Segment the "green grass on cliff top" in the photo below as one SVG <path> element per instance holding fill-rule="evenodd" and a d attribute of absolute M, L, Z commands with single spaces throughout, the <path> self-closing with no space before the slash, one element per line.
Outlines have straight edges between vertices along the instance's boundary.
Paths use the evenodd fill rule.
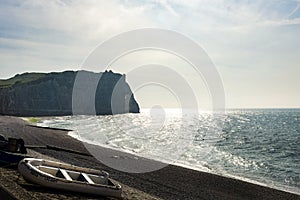
<path fill-rule="evenodd" d="M 37 80 L 45 76 L 47 74 L 43 73 L 25 73 L 20 75 L 18 74 L 12 78 L 4 80 L 0 80 L 0 88 L 5 88 L 10 87 L 15 84 L 21 84 L 26 83 Z"/>

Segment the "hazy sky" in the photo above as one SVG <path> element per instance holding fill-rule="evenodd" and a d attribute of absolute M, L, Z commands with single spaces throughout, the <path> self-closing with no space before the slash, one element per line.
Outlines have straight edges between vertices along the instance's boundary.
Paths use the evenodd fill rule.
<path fill-rule="evenodd" d="M 55 0 L 51 1 L 29 0 L 0 0 L 0 61 L 1 71 L 0 78 L 4 79 L 27 71 L 40 71 L 44 72 L 80 69 L 82 62 L 97 45 L 116 34 L 138 28 L 153 27 L 174 30 L 190 37 L 203 47 L 217 68 L 222 79 L 225 91 L 227 107 L 300 107 L 300 0 L 189 0 L 152 0 L 147 1 L 129 0 L 125 1 L 109 0 L 104 1 L 94 0 Z M 176 106 L 176 101 L 171 95 L 164 93 L 162 89 L 153 87 L 144 88 L 144 92 L 137 91 L 137 99 L 143 107 L 150 107 L 154 104 L 168 105 L 172 107 Z M 137 56 L 143 65 L 143 59 L 148 60 L 156 52 L 143 52 L 145 53 L 131 58 L 124 58 L 122 62 L 116 62 L 112 69 L 122 73 L 127 73 L 131 66 L 137 65 L 133 62 Z M 161 54 L 156 56 L 155 62 L 162 62 L 171 65 L 176 63 L 179 71 L 186 72 L 186 66 L 175 58 L 169 59 L 168 55 Z M 155 90 L 157 94 L 155 99 L 152 94 Z M 184 78 L 189 78 L 188 72 Z"/>

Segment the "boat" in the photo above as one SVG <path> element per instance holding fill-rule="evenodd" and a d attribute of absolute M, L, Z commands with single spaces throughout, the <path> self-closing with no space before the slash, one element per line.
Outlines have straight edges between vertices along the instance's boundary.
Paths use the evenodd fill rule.
<path fill-rule="evenodd" d="M 1 134 L 0 135 L 0 149 L 3 150 L 7 147 L 8 143 L 8 142 L 5 137 Z"/>
<path fill-rule="evenodd" d="M 25 180 L 46 187 L 70 191 L 85 193 L 89 194 L 121 198 L 122 189 L 120 185 L 115 183 L 109 178 L 109 174 L 105 171 L 85 168 L 63 163 L 48 160 L 32 158 L 26 158 L 19 162 L 18 169 Z"/>
<path fill-rule="evenodd" d="M 27 154 L 27 150 L 25 146 L 24 140 L 21 138 L 10 138 L 6 139 L 3 135 L 0 134 L 0 150 L 8 152 L 16 153 Z"/>
<path fill-rule="evenodd" d="M 14 165 L 18 165 L 19 162 L 25 158 L 27 157 L 23 155 L 22 154 L 9 152 L 0 150 L 0 166 Z"/>

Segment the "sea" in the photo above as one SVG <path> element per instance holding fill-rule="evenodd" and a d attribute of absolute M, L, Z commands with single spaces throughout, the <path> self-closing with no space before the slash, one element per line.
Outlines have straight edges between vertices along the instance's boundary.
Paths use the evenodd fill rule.
<path fill-rule="evenodd" d="M 166 109 L 162 110 L 144 109 L 139 114 L 126 114 L 99 116 L 68 116 L 45 118 L 41 118 L 36 125 L 46 127 L 70 129 L 69 135 L 84 142 L 132 153 L 144 157 L 197 170 L 234 178 L 294 193 L 300 194 L 300 109 L 233 109 L 222 112 L 209 112 L 205 111 L 193 112 L 187 112 L 177 109 Z"/>

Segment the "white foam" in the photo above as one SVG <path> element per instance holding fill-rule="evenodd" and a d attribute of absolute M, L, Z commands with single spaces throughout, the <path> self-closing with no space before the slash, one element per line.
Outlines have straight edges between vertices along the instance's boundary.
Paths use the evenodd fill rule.
<path fill-rule="evenodd" d="M 186 157 L 180 157 L 181 149 L 177 149 L 181 144 L 187 141 L 189 143 L 185 144 L 187 148 L 191 145 L 190 136 L 172 134 L 181 128 L 181 133 L 188 132 L 193 133 L 198 130 L 192 124 L 199 123 L 197 118 L 192 117 L 182 122 L 180 116 L 178 119 L 178 112 L 174 111 L 170 118 L 165 120 L 163 126 L 158 134 L 153 133 L 153 129 L 157 129 L 156 125 L 160 126 L 159 122 L 154 122 L 159 124 L 154 124 L 145 112 L 139 115 L 133 114 L 110 116 L 83 116 L 63 117 L 50 119 L 49 118 L 36 125 L 44 126 L 65 128 L 75 130 L 68 133 L 71 137 L 87 143 L 101 146 L 117 150 L 155 160 L 165 163 L 171 164 L 199 171 L 202 171 L 237 179 L 252 183 L 293 193 L 300 194 L 299 188 L 290 187 L 270 180 L 265 179 L 266 182 L 263 183 L 254 177 L 252 179 L 233 174 L 223 170 L 222 159 L 226 158 L 234 165 L 245 167 L 254 167 L 259 164 L 235 155 L 232 155 L 228 152 L 219 152 L 211 145 L 210 141 L 200 141 L 200 147 L 193 144 L 187 153 Z M 212 129 L 210 115 L 204 112 L 201 121 L 201 128 L 207 128 Z M 212 165 L 199 161 L 205 159 L 201 155 L 207 152 L 213 152 L 213 156 L 205 158 L 209 159 L 220 159 L 219 163 Z M 172 139 L 177 139 L 178 144 L 172 143 Z M 168 159 L 165 158 L 168 153 Z"/>

